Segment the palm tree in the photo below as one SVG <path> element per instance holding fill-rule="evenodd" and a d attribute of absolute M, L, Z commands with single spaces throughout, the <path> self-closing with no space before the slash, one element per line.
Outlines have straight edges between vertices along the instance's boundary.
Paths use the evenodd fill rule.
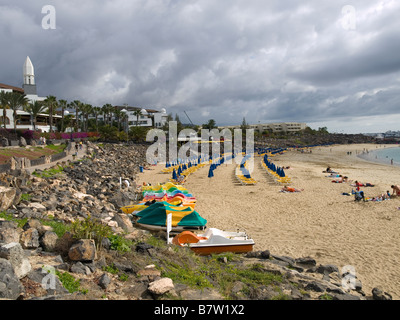
<path fill-rule="evenodd" d="M 59 131 L 63 132 L 64 130 L 64 111 L 68 104 L 69 103 L 65 100 L 60 100 L 58 101 L 60 108 L 61 106 L 61 130 Z"/>
<path fill-rule="evenodd" d="M 98 117 L 101 113 L 101 108 L 96 106 L 92 108 L 92 115 L 96 116 L 95 117 L 96 129 L 97 132 L 98 128 Z"/>
<path fill-rule="evenodd" d="M 21 94 L 16 92 L 12 92 L 9 99 L 9 106 L 13 111 L 13 118 L 14 128 L 14 132 L 16 132 L 17 114 L 17 110 L 20 110 L 28 104 L 28 99 L 25 94 L 21 95 Z"/>
<path fill-rule="evenodd" d="M 129 124 L 128 126 L 128 121 L 129 117 L 127 113 L 126 112 L 122 112 L 121 119 L 121 120 L 124 124 L 124 129 L 128 135 Z"/>
<path fill-rule="evenodd" d="M 112 120 L 112 114 L 114 110 L 114 107 L 110 104 L 104 104 L 102 108 L 103 111 L 105 124 L 107 124 L 111 125 L 112 123 L 111 118 Z"/>
<path fill-rule="evenodd" d="M 208 124 L 204 124 L 202 125 L 203 129 L 204 129 L 213 130 L 211 129 L 217 128 L 216 123 L 214 119 L 210 119 L 207 123 Z"/>
<path fill-rule="evenodd" d="M 66 128 L 71 127 L 72 125 L 74 116 L 71 114 L 69 114 L 65 116 L 64 119 L 64 124 Z"/>
<path fill-rule="evenodd" d="M 142 116 L 143 115 L 141 111 L 141 109 L 138 109 L 134 111 L 133 114 L 134 115 L 135 115 L 137 119 L 136 124 L 136 126 L 138 126 L 139 120 L 139 116 Z"/>
<path fill-rule="evenodd" d="M 120 130 L 120 121 L 124 113 L 119 109 L 115 109 L 114 113 L 117 119 L 118 129 L 119 132 Z"/>
<path fill-rule="evenodd" d="M 38 115 L 39 114 L 45 112 L 45 111 L 47 107 L 42 103 L 44 102 L 36 101 L 32 102 L 34 103 L 30 103 L 25 107 L 25 111 L 29 113 L 33 122 L 33 130 L 36 131 L 36 124 L 37 120 L 36 119 Z"/>
<path fill-rule="evenodd" d="M 76 114 L 75 127 L 75 132 L 78 132 L 79 124 L 79 112 L 82 105 L 82 104 L 83 103 L 78 100 L 74 100 L 71 104 L 71 105 L 75 110 Z"/>
<path fill-rule="evenodd" d="M 87 131 L 88 129 L 88 118 L 90 113 L 91 115 L 93 106 L 89 104 L 82 104 L 80 108 L 84 120 L 83 123 L 83 131 Z"/>
<path fill-rule="evenodd" d="M 9 107 L 9 103 L 11 94 L 11 92 L 7 92 L 1 91 L 0 94 L 0 106 L 3 110 L 3 117 L 2 121 L 4 126 L 4 129 L 6 129 L 6 120 L 7 116 L 6 109 L 10 108 Z"/>
<path fill-rule="evenodd" d="M 47 96 L 45 100 L 44 101 L 45 105 L 47 108 L 47 113 L 49 114 L 49 118 L 50 132 L 53 132 L 53 116 L 58 105 L 57 98 L 54 96 Z"/>

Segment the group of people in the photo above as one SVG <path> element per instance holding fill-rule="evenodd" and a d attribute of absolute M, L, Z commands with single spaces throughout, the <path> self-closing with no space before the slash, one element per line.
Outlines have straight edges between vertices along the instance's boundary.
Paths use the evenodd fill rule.
<path fill-rule="evenodd" d="M 42 135 L 39 139 L 39 145 L 46 145 L 46 138 L 43 136 Z"/>
<path fill-rule="evenodd" d="M 364 183 L 360 182 L 357 180 L 352 183 L 353 182 L 347 178 L 349 177 L 339 174 L 339 173 L 332 170 L 330 166 L 324 172 L 329 173 L 331 174 L 326 177 L 330 178 L 338 178 L 331 181 L 335 183 L 339 183 L 350 182 L 351 186 L 356 188 L 356 191 L 352 190 L 352 193 L 355 197 L 355 201 L 362 201 L 360 200 L 369 201 L 381 201 L 390 199 L 391 196 L 389 191 L 375 197 L 370 198 L 366 198 L 363 191 L 359 188 L 364 187 L 374 187 L 374 184 L 368 183 Z M 397 192 L 393 192 L 393 194 L 400 195 L 400 187 L 398 186 L 399 188 Z M 351 195 L 348 193 L 343 193 L 343 195 Z M 397 186 L 391 186 L 392 188 Z"/>

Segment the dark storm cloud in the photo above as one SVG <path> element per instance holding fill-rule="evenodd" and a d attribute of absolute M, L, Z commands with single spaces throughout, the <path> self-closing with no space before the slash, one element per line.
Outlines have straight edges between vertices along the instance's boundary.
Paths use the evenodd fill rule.
<path fill-rule="evenodd" d="M 187 111 L 196 124 L 201 124 L 213 117 L 219 125 L 240 123 L 244 117 L 251 123 L 274 121 L 299 121 L 308 122 L 339 119 L 349 120 L 362 114 L 372 116 L 382 114 L 398 114 L 399 96 L 400 42 L 398 17 L 400 6 L 397 1 L 337 1 L 191 0 L 82 1 L 0 0 L 0 40 L 2 44 L 0 82 L 20 86 L 22 81 L 22 64 L 28 54 L 34 64 L 39 95 L 56 95 L 69 101 L 77 99 L 99 106 L 107 103 L 166 108 L 168 112 L 177 113 L 186 121 L 183 111 Z M 56 30 L 42 30 L 42 7 L 49 4 L 56 8 Z M 342 7 L 350 4 L 356 11 L 357 24 L 355 30 L 345 29 Z"/>

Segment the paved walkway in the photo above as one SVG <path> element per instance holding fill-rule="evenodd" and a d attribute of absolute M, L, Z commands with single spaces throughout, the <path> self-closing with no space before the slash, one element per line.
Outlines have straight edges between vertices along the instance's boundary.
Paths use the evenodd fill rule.
<path fill-rule="evenodd" d="M 71 154 L 57 161 L 46 164 L 35 166 L 28 168 L 25 169 L 31 173 L 38 169 L 40 170 L 44 170 L 51 167 L 55 166 L 58 162 L 59 163 L 70 160 L 70 161 L 74 160 L 73 158 L 73 154 Z M 82 149 L 80 149 L 78 150 L 78 154 L 75 160 L 80 159 L 86 156 L 87 152 L 87 145 L 85 144 L 83 144 Z M 73 145 L 73 150 L 75 150 L 75 145 Z"/>

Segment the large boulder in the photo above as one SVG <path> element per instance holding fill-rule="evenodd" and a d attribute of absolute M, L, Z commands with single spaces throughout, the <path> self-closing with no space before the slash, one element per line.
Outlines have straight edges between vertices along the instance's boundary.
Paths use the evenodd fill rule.
<path fill-rule="evenodd" d="M 6 260 L 7 259 L 0 258 L 0 298 L 6 299 L 10 299 L 14 300 L 18 298 L 23 291 L 23 287 L 20 282 L 14 271 L 13 267 L 10 261 Z"/>
<path fill-rule="evenodd" d="M 55 270 L 52 266 L 43 265 L 42 267 L 31 271 L 27 276 L 28 279 L 39 284 L 42 290 L 46 290 L 47 295 L 54 295 L 56 294 L 61 296 L 69 293 L 67 289 L 63 287 L 63 286 L 57 275 L 55 274 Z"/>
<path fill-rule="evenodd" d="M 134 230 L 133 224 L 132 223 L 128 215 L 116 213 L 114 216 L 113 220 L 117 222 L 118 226 L 122 228 L 125 231 L 129 233 L 133 232 Z"/>
<path fill-rule="evenodd" d="M 13 242 L 0 246 L 0 258 L 3 258 L 11 262 L 15 275 L 20 279 L 26 276 L 30 272 L 32 268 L 30 262 L 26 257 L 24 251 L 22 247 L 19 243 Z"/>
<path fill-rule="evenodd" d="M 392 300 L 392 296 L 388 293 L 383 291 L 384 290 L 380 287 L 375 287 L 372 291 L 374 301 L 375 300 Z"/>
<path fill-rule="evenodd" d="M 110 202 L 114 204 L 115 206 L 120 208 L 121 207 L 126 206 L 137 200 L 137 198 L 135 194 L 131 192 L 126 192 L 128 191 L 123 192 L 119 191 L 120 192 L 116 192 L 114 196 L 110 199 Z"/>
<path fill-rule="evenodd" d="M 21 136 L 19 139 L 19 146 L 21 147 L 25 147 L 27 146 L 27 142 L 25 138 Z"/>
<path fill-rule="evenodd" d="M 2 242 L 4 243 L 19 242 L 20 236 L 20 230 L 18 227 L 17 223 L 12 221 L 0 221 L 0 243 Z"/>
<path fill-rule="evenodd" d="M 12 205 L 16 195 L 16 190 L 17 189 L 8 187 L 0 186 L 0 212 L 6 210 Z"/>
<path fill-rule="evenodd" d="M 40 244 L 45 251 L 52 251 L 56 248 L 58 239 L 58 237 L 56 233 L 52 231 L 46 231 L 40 239 Z"/>
<path fill-rule="evenodd" d="M 168 278 L 162 278 L 160 279 L 150 283 L 148 289 L 151 293 L 157 295 L 161 295 L 166 293 L 173 289 L 174 289 L 174 285 L 172 279 Z"/>
<path fill-rule="evenodd" d="M 82 239 L 77 242 L 70 247 L 68 254 L 69 258 L 74 261 L 92 261 L 96 259 L 96 252 L 95 241 L 92 239 Z"/>
<path fill-rule="evenodd" d="M 21 233 L 20 239 L 20 243 L 24 249 L 35 249 L 39 247 L 39 232 L 34 228 L 29 228 Z"/>
<path fill-rule="evenodd" d="M 3 147 L 7 147 L 9 146 L 9 142 L 7 138 L 3 137 L 1 138 L 0 139 L 0 146 Z"/>

